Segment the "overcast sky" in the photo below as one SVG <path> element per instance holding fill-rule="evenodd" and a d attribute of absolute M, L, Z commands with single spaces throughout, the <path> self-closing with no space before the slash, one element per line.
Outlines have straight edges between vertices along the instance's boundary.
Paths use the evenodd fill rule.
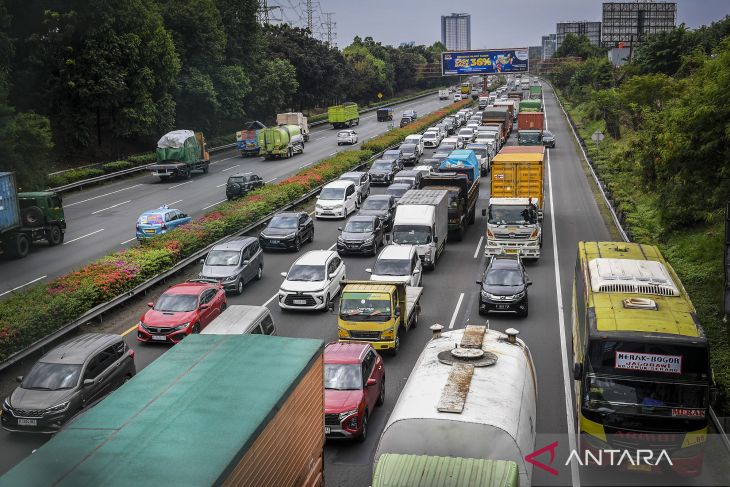
<path fill-rule="evenodd" d="M 601 21 L 602 1 L 598 0 L 460 0 L 456 1 L 432 0 L 319 0 L 323 12 L 334 12 L 333 19 L 336 24 L 338 45 L 341 49 L 350 44 L 355 34 L 362 37 L 371 36 L 378 41 L 396 46 L 403 42 L 414 41 L 418 44 L 431 44 L 440 38 L 440 16 L 455 12 L 471 13 L 472 49 L 540 45 L 542 35 L 556 32 L 556 22 L 580 20 Z M 730 0 L 677 0 L 677 24 L 685 23 L 688 27 L 697 27 L 722 18 L 730 13 Z"/>

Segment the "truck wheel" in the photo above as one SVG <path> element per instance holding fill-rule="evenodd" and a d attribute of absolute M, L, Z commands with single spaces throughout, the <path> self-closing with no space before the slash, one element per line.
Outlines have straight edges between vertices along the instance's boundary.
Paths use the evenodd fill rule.
<path fill-rule="evenodd" d="M 287 154 L 287 158 L 291 158 L 293 155 L 293 151 L 291 147 L 289 147 L 288 150 Z"/>
<path fill-rule="evenodd" d="M 191 179 L 191 170 L 189 169 L 187 169 L 184 174 L 184 179 Z"/>
<path fill-rule="evenodd" d="M 42 226 L 44 222 L 44 216 L 43 212 L 39 207 L 35 206 L 30 207 L 26 208 L 21 211 L 21 219 L 24 226 L 33 228 Z"/>
<path fill-rule="evenodd" d="M 415 329 L 418 325 L 418 311 L 414 309 L 414 316 L 411 323 L 411 328 Z M 421 284 L 420 282 L 419 285 Z"/>
<path fill-rule="evenodd" d="M 207 174 L 209 171 L 209 164 L 206 163 L 203 167 L 202 171 L 203 171 L 204 174 Z"/>
<path fill-rule="evenodd" d="M 461 241 L 463 240 L 464 232 L 465 230 L 463 226 L 460 226 L 456 234 L 456 239 L 457 241 Z"/>
<path fill-rule="evenodd" d="M 12 257 L 17 258 L 21 258 L 26 257 L 29 252 L 30 242 L 26 234 L 18 233 L 15 237 L 8 242 L 8 252 Z"/>
<path fill-rule="evenodd" d="M 46 232 L 46 237 L 50 246 L 55 246 L 60 244 L 63 240 L 63 233 L 60 228 L 60 227 L 56 225 L 52 225 Z"/>
<path fill-rule="evenodd" d="M 401 338 L 401 333 L 400 326 L 398 326 L 398 330 L 396 334 L 395 342 L 395 346 L 392 350 L 392 355 L 397 355 L 398 351 L 399 353 Z"/>
<path fill-rule="evenodd" d="M 470 212 L 469 217 L 468 224 L 471 225 L 475 223 L 475 212 L 476 212 L 475 208 Z"/>

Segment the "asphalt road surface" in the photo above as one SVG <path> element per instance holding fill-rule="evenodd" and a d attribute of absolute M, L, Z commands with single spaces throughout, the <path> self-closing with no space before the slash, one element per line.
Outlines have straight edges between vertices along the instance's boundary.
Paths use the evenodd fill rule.
<path fill-rule="evenodd" d="M 503 330 L 509 327 L 517 328 L 531 351 L 538 379 L 537 448 L 573 429 L 574 416 L 567 353 L 570 342 L 570 315 L 572 280 L 577 243 L 581 240 L 606 240 L 610 238 L 580 164 L 569 130 L 549 87 L 545 87 L 548 126 L 557 136 L 557 148 L 549 150 L 545 213 L 543 254 L 538 262 L 528 264 L 527 269 L 533 284 L 530 290 L 530 315 L 525 318 L 494 314 L 484 317 L 478 315 L 478 288 L 474 281 L 479 280 L 485 265 L 483 252 L 486 218 L 481 216 L 481 209 L 486 208 L 489 196 L 488 177 L 482 179 L 476 223 L 469 228 L 462 242 L 449 242 L 435 270 L 423 276 L 424 292 L 419 326 L 405 336 L 398 356 L 385 356 L 387 380 L 385 405 L 371 413 L 369 438 L 363 443 L 339 441 L 328 442 L 325 448 L 325 477 L 327 486 L 357 487 L 370 485 L 373 455 L 380 433 L 417 358 L 430 336 L 429 326 L 437 322 L 448 328 L 461 328 L 468 324 L 483 324 L 487 318 L 491 328 Z M 330 312 L 298 313 L 281 313 L 275 301 L 276 293 L 282 280 L 280 272 L 286 271 L 300 254 L 268 252 L 265 256 L 264 276 L 261 281 L 251 283 L 240 297 L 229 296 L 229 304 L 263 304 L 271 308 L 280 336 L 317 338 L 327 341 L 337 340 L 336 315 Z M 0 431 L 0 473 L 5 472 L 45 441 L 45 437 L 14 434 Z M 579 478 L 567 467 L 555 465 L 560 473 L 557 477 L 538 469 L 533 470 L 533 485 L 601 485 L 601 478 L 581 469 Z M 341 221 L 316 221 L 315 243 L 305 245 L 301 251 L 333 248 Z M 139 344 L 132 330 L 125 338 L 136 351 L 135 359 L 139 371 L 169 347 Z M 373 257 L 345 256 L 348 279 L 369 279 L 365 269 L 373 263 Z M 629 479 L 629 483 L 667 485 L 667 479 L 642 477 Z M 693 485 L 705 484 L 717 479 L 714 475 L 710 481 L 705 477 L 684 482 Z M 204 198 L 197 193 L 195 208 L 205 206 Z M 185 191 L 177 196 L 192 201 Z M 196 188 L 200 181 L 194 180 L 189 189 Z M 373 195 L 382 192 L 383 188 L 373 188 Z M 215 178 L 215 173 L 199 180 Z M 225 176 L 219 175 L 217 181 L 224 181 Z"/>
<path fill-rule="evenodd" d="M 336 140 L 337 131 L 330 124 L 313 128 L 303 153 L 288 159 L 266 161 L 260 157 L 242 158 L 235 149 L 212 154 L 209 174 L 194 173 L 192 179 L 161 182 L 146 171 L 138 176 L 64 195 L 64 205 L 67 227 L 64 244 L 53 249 L 40 242 L 25 259 L 11 259 L 0 256 L 0 299 L 16 289 L 62 275 L 111 252 L 137 244 L 135 236 L 135 224 L 139 214 L 165 204 L 178 209 L 193 217 L 202 216 L 217 204 L 226 200 L 225 185 L 228 177 L 238 172 L 253 172 L 259 175 L 268 183 L 274 183 L 340 151 L 350 149 L 350 146 L 338 146 Z M 394 123 L 398 123 L 401 112 L 407 109 L 415 109 L 420 117 L 453 102 L 439 99 L 436 94 L 395 106 Z M 358 134 L 360 143 L 386 132 L 388 123 L 376 121 L 376 112 L 368 112 L 361 117 L 359 126 L 352 127 Z"/>

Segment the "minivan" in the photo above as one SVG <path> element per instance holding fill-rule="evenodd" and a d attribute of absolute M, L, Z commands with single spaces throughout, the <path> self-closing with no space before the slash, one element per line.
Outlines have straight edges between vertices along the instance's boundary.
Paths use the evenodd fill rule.
<path fill-rule="evenodd" d="M 201 334 L 226 335 L 254 334 L 271 335 L 277 335 L 275 325 L 269 308 L 265 306 L 243 305 L 231 305 L 205 328 L 201 332 Z"/>
<path fill-rule="evenodd" d="M 356 187 L 352 181 L 346 180 L 337 180 L 324 186 L 319 194 L 317 198 L 315 209 L 315 218 L 345 218 L 351 213 L 357 211 L 358 201 L 358 195 Z"/>

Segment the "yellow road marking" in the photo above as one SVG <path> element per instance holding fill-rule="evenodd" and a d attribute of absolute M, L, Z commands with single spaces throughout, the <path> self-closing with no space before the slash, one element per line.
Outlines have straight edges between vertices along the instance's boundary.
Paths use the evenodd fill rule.
<path fill-rule="evenodd" d="M 139 325 L 135 324 L 127 330 L 120 335 L 125 336 L 127 335 L 133 331 L 137 329 L 138 326 Z"/>

